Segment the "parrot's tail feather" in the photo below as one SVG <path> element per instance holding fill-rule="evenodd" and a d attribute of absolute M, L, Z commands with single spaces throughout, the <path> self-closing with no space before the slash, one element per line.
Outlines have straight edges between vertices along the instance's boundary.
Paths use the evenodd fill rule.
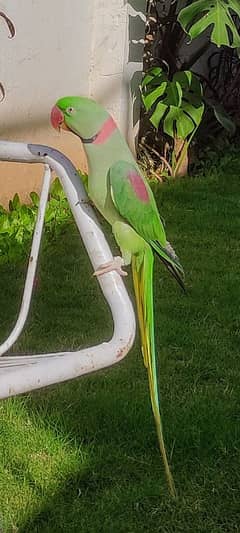
<path fill-rule="evenodd" d="M 154 251 L 155 251 L 159 258 L 170 272 L 176 280 L 184 292 L 186 293 L 186 288 L 184 282 L 184 272 L 179 260 L 172 247 L 168 242 L 165 248 L 157 241 L 151 241 L 151 245 Z"/>
<path fill-rule="evenodd" d="M 185 294 L 187 292 L 186 289 L 183 278 L 182 277 L 179 273 L 177 269 L 163 257 L 159 255 L 159 259 L 160 258 L 162 262 L 166 267 L 175 279 Z"/>
<path fill-rule="evenodd" d="M 176 498 L 176 491 L 172 475 L 169 466 L 166 452 L 164 442 L 161 419 L 159 403 L 158 385 L 156 363 L 154 332 L 153 292 L 153 262 L 154 258 L 151 248 L 147 246 L 142 254 L 137 256 L 132 256 L 132 266 L 134 286 L 136 298 L 142 346 L 143 359 L 148 372 L 148 376 L 152 408 L 155 420 L 159 444 L 160 449 L 171 494 Z"/>

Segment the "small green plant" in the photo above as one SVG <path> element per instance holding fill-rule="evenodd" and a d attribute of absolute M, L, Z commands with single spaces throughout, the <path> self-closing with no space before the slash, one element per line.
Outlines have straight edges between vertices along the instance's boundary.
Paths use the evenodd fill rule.
<path fill-rule="evenodd" d="M 9 211 L 4 210 L 1 206 L 0 211 L 0 263 L 5 262 L 14 262 L 23 257 L 25 250 L 25 246 L 29 241 L 35 224 L 36 212 L 34 208 L 21 203 L 18 194 L 15 194 L 13 199 L 9 203 Z"/>
<path fill-rule="evenodd" d="M 36 221 L 37 214 L 39 203 L 39 195 L 35 192 L 30 192 L 31 203 L 28 205 L 21 202 L 18 194 L 15 194 L 13 198 L 9 203 L 9 211 L 0 206 L 0 264 L 11 262 L 15 263 L 26 258 Z M 45 232 L 51 238 L 55 238 L 62 230 L 65 224 L 71 220 L 71 212 L 64 192 L 58 179 L 56 178 L 51 185 L 50 194 L 45 216 Z"/>
<path fill-rule="evenodd" d="M 172 176 L 177 176 L 181 170 L 187 155 L 188 147 L 201 121 L 204 109 L 201 84 L 197 77 L 189 71 L 176 72 L 170 80 L 167 75 L 161 67 L 153 67 L 145 76 L 142 83 L 142 97 L 144 105 L 150 116 L 150 121 L 157 130 L 161 121 L 163 130 L 174 142 L 174 149 L 172 153 L 172 160 L 170 163 L 172 171 Z"/>
<path fill-rule="evenodd" d="M 68 222 L 71 216 L 71 211 L 63 189 L 60 182 L 58 178 L 56 178 L 51 185 L 49 202 L 48 202 L 45 216 L 46 228 L 49 233 L 55 238 L 62 230 L 63 225 Z"/>

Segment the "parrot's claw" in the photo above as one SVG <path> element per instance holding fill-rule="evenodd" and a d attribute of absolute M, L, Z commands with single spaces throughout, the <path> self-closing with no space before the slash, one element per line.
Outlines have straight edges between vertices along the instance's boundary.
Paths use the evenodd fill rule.
<path fill-rule="evenodd" d="M 123 276 L 127 276 L 128 274 L 121 268 L 124 264 L 124 260 L 119 256 L 115 257 L 114 257 L 112 261 L 99 266 L 97 270 L 95 271 L 93 275 L 96 276 L 100 276 L 104 274 L 112 271 L 116 271 L 119 275 Z"/>

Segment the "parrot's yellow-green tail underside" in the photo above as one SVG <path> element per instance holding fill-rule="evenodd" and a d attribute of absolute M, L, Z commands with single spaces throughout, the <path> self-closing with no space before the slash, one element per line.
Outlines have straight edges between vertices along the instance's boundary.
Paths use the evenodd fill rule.
<path fill-rule="evenodd" d="M 160 449 L 171 494 L 176 498 L 176 492 L 173 479 L 168 462 L 164 441 L 160 411 L 158 390 L 157 371 L 157 366 L 155 350 L 154 329 L 153 291 L 153 268 L 154 258 L 150 246 L 147 246 L 141 255 L 134 255 L 132 258 L 132 270 L 139 322 L 143 356 L 145 367 L 147 368 L 152 408 L 154 416 Z"/>

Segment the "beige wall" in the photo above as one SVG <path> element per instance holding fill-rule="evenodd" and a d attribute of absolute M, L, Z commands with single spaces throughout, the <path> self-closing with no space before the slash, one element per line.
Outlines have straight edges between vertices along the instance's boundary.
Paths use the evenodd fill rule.
<path fill-rule="evenodd" d="M 65 134 L 60 135 L 52 130 L 49 123 L 49 115 L 51 107 L 60 96 L 67 94 L 89 94 L 89 85 L 88 72 L 91 52 L 87 42 L 87 37 L 91 31 L 92 24 L 91 13 L 91 0 L 87 2 L 60 0 L 38 0 L 6 0 L 1 2 L 1 8 L 14 22 L 16 29 L 15 39 L 9 40 L 6 26 L 1 22 L 0 31 L 1 61 L 1 79 L 6 90 L 6 98 L 0 106 L 0 138 L 5 140 L 33 142 L 51 145 L 65 152 L 74 162 L 78 166 L 85 166 L 80 144 L 73 136 Z M 8 199 L 17 191 L 21 193 L 22 198 L 27 199 L 30 190 L 38 190 L 42 173 L 42 169 L 37 165 L 28 165 L 4 163 L 0 163 L 0 202 L 6 204 Z"/>
<path fill-rule="evenodd" d="M 0 204 L 7 206 L 10 198 L 17 192 L 18 192 L 22 200 L 28 202 L 29 200 L 29 192 L 40 190 L 41 180 L 43 173 L 43 167 L 36 164 L 27 164 L 0 162 Z M 27 141 L 50 145 L 65 153 L 73 162 L 77 167 L 86 172 L 87 170 L 87 165 L 81 145 L 80 141 L 74 136 L 65 132 L 58 134 L 52 133 L 50 129 L 43 127 L 32 133 L 29 131 L 21 131 L 21 135 L 10 135 L 9 140 Z M 5 134 L 5 139 L 8 137 Z"/>
<path fill-rule="evenodd" d="M 129 117 L 129 110 L 132 106 L 129 96 L 129 83 L 135 71 L 141 70 L 141 53 L 129 63 L 129 12 L 136 17 L 136 24 L 140 23 L 143 38 L 145 25 L 141 26 L 142 20 L 135 11 L 131 1 L 130 6 L 126 0 L 52 0 L 1 0 L 1 8 L 14 22 L 17 34 L 13 40 L 8 39 L 8 31 L 3 22 L 0 23 L 1 69 L 0 81 L 4 84 L 6 91 L 6 98 L 0 105 L 0 139 L 4 140 L 33 142 L 51 145 L 61 150 L 72 159 L 77 166 L 86 170 L 86 165 L 80 144 L 76 138 L 66 133 L 60 135 L 52 130 L 49 124 L 49 115 L 51 107 L 59 97 L 72 94 L 91 95 L 107 106 L 124 132 L 128 131 Z M 17 190 L 25 200 L 29 191 L 38 189 L 41 170 L 36 166 L 0 163 L 0 203 L 5 203 Z"/>

